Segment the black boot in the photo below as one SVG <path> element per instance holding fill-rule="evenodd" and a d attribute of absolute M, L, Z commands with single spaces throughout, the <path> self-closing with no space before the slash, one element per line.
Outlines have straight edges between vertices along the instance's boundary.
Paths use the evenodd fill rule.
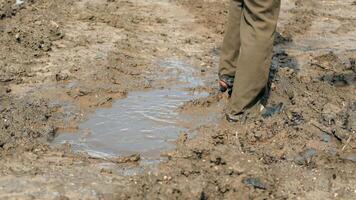
<path fill-rule="evenodd" d="M 222 75 L 220 76 L 219 77 L 219 82 L 220 90 L 221 92 L 225 92 L 228 91 L 231 96 L 231 94 L 234 81 L 234 77 L 232 76 L 226 75 Z"/>

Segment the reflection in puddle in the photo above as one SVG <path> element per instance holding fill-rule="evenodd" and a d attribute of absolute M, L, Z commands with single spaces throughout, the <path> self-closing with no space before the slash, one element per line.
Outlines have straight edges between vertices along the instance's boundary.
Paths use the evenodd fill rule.
<path fill-rule="evenodd" d="M 203 85 L 201 80 L 194 75 L 195 71 L 194 67 L 176 60 L 170 60 L 158 64 L 168 71 L 163 75 L 162 79 L 167 80 L 172 84 L 166 88 L 147 91 L 133 92 L 129 94 L 127 98 L 116 101 L 110 109 L 99 109 L 89 117 L 89 119 L 80 125 L 80 133 L 65 133 L 61 134 L 55 139 L 54 143 L 58 144 L 60 143 L 69 142 L 75 151 L 84 151 L 94 156 L 115 156 L 128 155 L 134 153 L 140 153 L 144 159 L 158 159 L 161 151 L 171 149 L 173 146 L 172 141 L 174 141 L 179 133 L 188 129 L 182 125 L 190 119 L 178 112 L 177 108 L 187 101 L 209 95 L 204 92 L 193 92 L 186 89 Z"/>

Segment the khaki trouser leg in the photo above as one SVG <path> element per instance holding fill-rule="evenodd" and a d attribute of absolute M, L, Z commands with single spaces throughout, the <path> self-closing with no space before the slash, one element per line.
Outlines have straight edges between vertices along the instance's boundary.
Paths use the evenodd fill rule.
<path fill-rule="evenodd" d="M 240 25 L 242 13 L 242 4 L 243 0 L 231 0 L 230 5 L 229 11 L 228 22 L 224 39 L 221 51 L 219 74 L 221 75 L 235 76 L 236 70 L 237 59 L 239 55 L 240 45 L 241 47 L 240 36 Z"/>
<path fill-rule="evenodd" d="M 238 68 L 236 72 L 235 79 L 233 87 L 233 91 L 228 109 L 228 114 L 238 114 L 243 112 L 250 107 L 252 102 L 254 102 L 259 95 L 266 87 L 268 79 L 272 53 L 273 43 L 280 7 L 280 0 L 243 0 L 243 4 L 242 15 L 240 25 L 240 37 L 241 43 L 239 55 L 236 65 Z"/>

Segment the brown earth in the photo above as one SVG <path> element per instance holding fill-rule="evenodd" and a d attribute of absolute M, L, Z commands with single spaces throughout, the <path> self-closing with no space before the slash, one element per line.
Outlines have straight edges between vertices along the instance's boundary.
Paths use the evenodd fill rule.
<path fill-rule="evenodd" d="M 165 71 L 154 64 L 158 61 L 167 58 L 176 57 L 201 68 L 202 73 L 198 76 L 210 77 L 216 73 L 218 52 L 223 35 L 223 28 L 227 11 L 227 1 L 191 1 L 183 0 L 167 1 L 85 0 L 73 2 L 69 0 L 57 1 L 33 0 L 20 5 L 14 5 L 15 1 L 0 0 L 0 116 L 0 199 L 336 199 L 356 199 L 356 104 L 355 99 L 356 21 L 354 15 L 356 8 L 354 1 L 329 0 L 321 2 L 314 0 L 287 0 L 283 3 L 274 50 L 268 106 L 283 104 L 282 111 L 269 117 L 248 121 L 243 124 L 228 124 L 223 120 L 213 124 L 205 124 L 196 130 L 197 134 L 192 140 L 184 133 L 178 138 L 176 150 L 163 154 L 168 160 L 155 167 L 129 172 L 137 167 L 137 157 L 108 160 L 93 158 L 85 154 L 74 154 L 66 144 L 59 148 L 51 148 L 48 143 L 62 130 L 75 130 L 80 122 L 86 118 L 87 114 L 102 106 L 109 106 L 113 100 L 124 97 L 130 91 L 164 87 L 168 82 L 158 79 Z M 205 88 L 195 88 L 211 92 L 209 97 L 186 103 L 179 111 L 189 114 L 198 113 L 197 117 L 211 113 L 220 116 L 228 98 L 216 92 L 215 80 L 207 81 Z"/>

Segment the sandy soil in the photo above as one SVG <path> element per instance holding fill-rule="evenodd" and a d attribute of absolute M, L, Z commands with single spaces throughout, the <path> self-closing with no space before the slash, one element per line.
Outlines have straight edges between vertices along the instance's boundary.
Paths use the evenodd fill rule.
<path fill-rule="evenodd" d="M 109 107 L 113 100 L 124 97 L 131 91 L 165 87 L 166 83 L 158 78 L 165 72 L 154 64 L 160 60 L 174 57 L 201 68 L 201 77 L 212 77 L 217 69 L 217 61 L 227 13 L 227 1 L 190 1 L 184 0 L 164 1 L 105 0 L 57 1 L 33 0 L 17 5 L 14 0 L 0 0 L 0 169 L 0 199 L 356 199 L 356 193 L 356 95 L 355 91 L 356 29 L 356 5 L 354 1 L 329 0 L 320 2 L 315 0 L 285 0 L 283 5 L 275 44 L 271 74 L 269 106 L 283 103 L 282 111 L 270 117 L 239 124 L 228 124 L 222 120 L 213 124 L 206 124 L 195 130 L 196 136 L 190 139 L 186 133 L 178 137 L 176 150 L 164 154 L 168 161 L 139 171 L 136 157 L 107 160 L 93 158 L 85 154 L 73 154 L 68 146 L 53 148 L 49 146 L 50 141 L 63 130 L 76 130 L 80 122 L 86 119 L 89 113 L 100 107 Z M 209 97 L 195 100 L 184 105 L 179 111 L 196 116 L 214 113 L 219 116 L 223 111 L 227 97 L 216 92 L 216 79 L 210 79 L 204 88 L 196 88 L 210 93 Z"/>

